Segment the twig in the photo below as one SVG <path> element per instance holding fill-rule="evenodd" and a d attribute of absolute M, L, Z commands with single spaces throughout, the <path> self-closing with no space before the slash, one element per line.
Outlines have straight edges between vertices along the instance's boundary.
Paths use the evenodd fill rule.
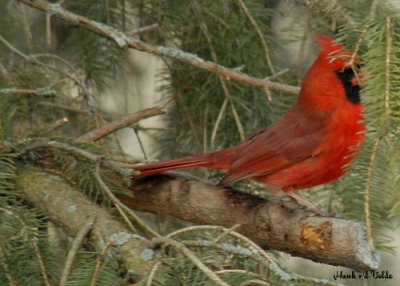
<path fill-rule="evenodd" d="M 159 26 L 159 24 L 157 23 L 146 26 L 142 27 L 141 27 L 132 31 L 126 33 L 129 35 L 136 35 L 151 31 L 157 29 Z"/>
<path fill-rule="evenodd" d="M 182 103 L 182 104 L 178 106 L 183 109 L 183 112 L 190 126 L 194 140 L 197 146 L 198 152 L 202 152 L 200 151 L 203 150 L 202 142 L 199 135 L 200 131 L 198 129 L 191 116 L 192 113 L 190 109 L 187 104 L 184 104 L 184 99 L 182 95 L 179 90 L 175 93 L 176 98 L 177 96 L 177 101 L 183 102 Z"/>
<path fill-rule="evenodd" d="M 202 9 L 201 12 L 206 15 L 215 20 L 223 26 L 224 28 L 229 29 L 229 25 L 221 18 L 213 13 L 205 9 Z"/>
<path fill-rule="evenodd" d="M 79 231 L 75 237 L 70 249 L 69 249 L 68 253 L 63 270 L 60 281 L 60 286 L 64 286 L 67 284 L 69 276 L 72 270 L 74 260 L 81 246 L 84 239 L 93 227 L 95 220 L 95 216 L 92 216 L 87 219 L 85 223 Z"/>
<path fill-rule="evenodd" d="M 244 73 L 238 72 L 215 63 L 207 61 L 193 54 L 177 49 L 168 47 L 151 45 L 140 40 L 138 38 L 130 37 L 118 30 L 99 22 L 93 21 L 85 17 L 75 14 L 64 9 L 59 4 L 52 4 L 42 0 L 18 0 L 21 2 L 44 12 L 49 13 L 65 21 L 70 24 L 84 28 L 111 40 L 115 42 L 121 47 L 127 47 L 164 57 L 171 58 L 181 62 L 187 64 L 221 75 L 228 80 L 233 80 L 262 88 L 266 86 L 272 89 L 295 94 L 299 92 L 300 88 L 296 86 L 287 85 L 263 79 L 252 77 Z"/>
<path fill-rule="evenodd" d="M 392 31 L 391 18 L 387 16 L 386 21 L 386 45 L 387 45 L 386 49 L 385 70 L 385 86 L 384 93 L 385 105 L 386 125 L 388 128 L 390 121 L 390 117 L 391 113 L 390 102 L 391 80 L 390 75 L 391 77 L 391 68 L 392 46 L 393 43 L 392 38 Z"/>
<path fill-rule="evenodd" d="M 56 91 L 54 90 L 49 89 L 45 88 L 30 89 L 18 88 L 2 88 L 4 89 L 0 89 L 0 94 L 6 95 L 10 94 L 27 95 L 33 95 L 48 96 L 52 96 L 56 95 Z"/>
<path fill-rule="evenodd" d="M 242 286 L 254 286 L 258 285 L 263 286 L 269 286 L 273 285 L 268 282 L 260 279 L 250 279 L 252 280 L 248 280 L 241 284 L 239 285 Z"/>
<path fill-rule="evenodd" d="M 47 130 L 42 134 L 45 136 L 49 134 L 54 131 L 54 130 L 63 126 L 69 122 L 68 118 L 67 117 L 63 117 L 63 118 L 57 120 L 47 128 Z"/>
<path fill-rule="evenodd" d="M 22 20 L 22 24 L 23 30 L 25 34 L 26 38 L 26 42 L 29 50 L 33 49 L 32 48 L 32 41 L 33 37 L 32 35 L 31 26 L 28 21 L 28 18 L 25 7 L 24 7 L 21 2 L 20 9 L 21 7 Z"/>
<path fill-rule="evenodd" d="M 243 0 L 237 0 L 237 1 L 244 12 L 253 26 L 261 42 L 262 46 L 263 47 L 267 63 L 272 73 L 276 73 L 272 63 L 272 61 L 269 54 L 269 48 L 267 43 L 264 37 L 264 35 L 259 26 L 251 14 L 249 10 Z"/>
<path fill-rule="evenodd" d="M 148 156 L 147 155 L 144 147 L 143 142 L 139 133 L 139 130 L 135 127 L 137 126 L 132 126 L 131 128 L 135 134 L 136 137 L 138 141 L 140 149 L 143 155 L 144 160 L 148 160 Z"/>
<path fill-rule="evenodd" d="M 237 224 L 235 225 L 230 228 L 224 230 L 223 233 L 221 233 L 218 237 L 217 236 L 213 242 L 215 243 L 219 242 L 222 238 L 228 235 L 233 231 L 239 227 L 240 227 L 240 224 Z"/>
<path fill-rule="evenodd" d="M 52 39 L 51 22 L 51 14 L 47 14 L 46 17 L 46 38 L 48 46 L 51 47 L 52 45 Z"/>
<path fill-rule="evenodd" d="M 48 141 L 40 140 L 36 140 L 38 141 L 33 141 L 28 144 L 26 142 L 22 142 L 23 147 L 16 146 L 20 153 L 23 154 L 32 150 L 47 148 L 54 148 L 64 150 L 85 158 L 91 161 L 98 162 L 114 170 L 123 176 L 132 171 L 125 169 L 127 168 L 131 169 L 136 165 L 117 161 L 106 158 L 104 156 L 92 153 L 88 151 L 78 148 L 79 147 L 69 145 L 65 143 L 52 140 Z"/>
<path fill-rule="evenodd" d="M 44 261 L 38 245 L 37 238 L 35 237 L 32 242 L 33 247 L 38 260 L 40 269 L 43 277 L 44 282 L 46 286 L 50 286 L 52 285 L 48 276 Z"/>
<path fill-rule="evenodd" d="M 12 85 L 16 84 L 16 82 L 14 78 L 15 77 L 11 77 L 7 69 L 4 65 L 2 61 L 2 59 L 0 59 L 0 73 L 4 78 L 6 83 L 7 81 L 10 84 L 14 84 Z"/>
<path fill-rule="evenodd" d="M 219 127 L 225 111 L 227 106 L 228 100 L 226 97 L 221 107 L 214 125 L 211 136 L 211 148 L 214 149 L 215 147 L 215 142 Z"/>
<path fill-rule="evenodd" d="M 229 284 L 228 284 L 224 281 L 209 268 L 191 251 L 182 243 L 166 237 L 160 237 L 153 240 L 153 243 L 158 244 L 163 244 L 167 246 L 170 245 L 172 246 L 179 251 L 185 256 L 194 264 L 207 276 L 215 283 L 218 285 L 223 286 L 229 286 Z"/>
<path fill-rule="evenodd" d="M 73 65 L 63 58 L 57 55 L 46 53 L 40 53 L 36 54 L 33 54 L 29 56 L 33 58 L 38 58 L 43 57 L 55 59 L 61 62 L 68 67 L 73 71 L 75 71 L 75 67 L 74 69 Z"/>
<path fill-rule="evenodd" d="M 102 261 L 106 256 L 108 252 L 108 250 L 112 244 L 112 243 L 110 240 L 104 247 L 99 256 L 97 257 L 96 262 L 95 268 L 92 277 L 91 281 L 90 286 L 94 286 L 97 285 L 98 276 L 101 269 Z"/>
<path fill-rule="evenodd" d="M 136 222 L 137 224 L 154 237 L 160 237 L 160 234 L 159 234 L 149 226 L 140 219 L 131 209 L 126 206 L 116 197 L 115 196 L 105 183 L 101 177 L 99 171 L 99 165 L 97 165 L 96 169 L 93 173 L 94 176 L 104 191 L 115 205 L 117 205 L 123 210 L 129 214 Z"/>
<path fill-rule="evenodd" d="M 222 75 L 218 75 L 218 78 L 223 91 L 225 96 L 226 97 L 231 108 L 235 123 L 238 129 L 238 131 L 241 141 L 245 141 L 245 134 L 243 126 L 241 122 L 240 117 L 237 111 L 231 94 L 226 83 L 225 79 Z M 212 60 L 216 63 L 218 62 L 218 57 L 213 45 L 209 31 L 208 27 L 204 21 L 201 17 L 201 13 L 197 2 L 193 2 L 196 4 L 193 7 L 198 15 L 199 15 L 200 27 L 206 39 L 209 48 L 211 53 Z"/>
<path fill-rule="evenodd" d="M 155 275 L 160 265 L 161 265 L 161 261 L 157 261 L 154 265 L 149 274 L 147 279 L 146 286 L 151 286 Z"/>
<path fill-rule="evenodd" d="M 361 46 L 361 45 L 365 38 L 370 27 L 371 22 L 370 24 L 369 20 L 364 26 L 362 31 L 361 32 L 355 48 L 348 64 L 352 66 L 357 56 L 357 54 Z M 371 17 L 374 15 L 375 15 L 378 2 L 377 0 L 372 0 L 369 16 Z"/>
<path fill-rule="evenodd" d="M 46 68 L 57 72 L 72 80 L 74 82 L 79 86 L 81 86 L 82 85 L 80 81 L 80 80 L 66 72 L 54 66 L 45 64 L 34 58 L 30 56 L 25 54 L 16 48 L 10 43 L 1 36 L 0 37 L 0 42 L 2 42 L 8 49 L 16 54 L 22 58 L 26 61 L 32 64 Z"/>
<path fill-rule="evenodd" d="M 367 232 L 368 240 L 373 250 L 374 251 L 375 251 L 375 247 L 373 238 L 372 229 L 371 215 L 370 210 L 370 195 L 372 180 L 373 172 L 373 168 L 378 150 L 381 142 L 381 139 L 378 138 L 374 143 L 368 167 L 367 178 L 366 186 L 364 192 L 364 204 L 365 220 L 367 228 Z"/>
<path fill-rule="evenodd" d="M 283 69 L 279 71 L 274 74 L 271 74 L 273 75 L 267 77 L 266 79 L 271 80 L 277 78 L 283 74 L 284 74 L 290 71 L 290 69 L 288 68 L 284 68 L 286 69 Z"/>
<path fill-rule="evenodd" d="M 118 211 L 121 215 L 126 223 L 129 227 L 131 231 L 137 233 L 137 230 L 136 229 L 122 208 L 117 204 L 115 204 L 115 208 L 116 207 Z"/>
<path fill-rule="evenodd" d="M 126 116 L 117 120 L 110 122 L 102 126 L 95 130 L 89 132 L 79 137 L 76 141 L 85 142 L 94 141 L 104 137 L 118 130 L 127 126 L 135 123 L 143 119 L 154 116 L 163 114 L 166 112 L 162 108 L 158 107 L 153 107 L 155 108 L 150 108 L 142 110 Z"/>
<path fill-rule="evenodd" d="M 4 259 L 4 253 L 3 249 L 0 244 L 0 263 L 2 267 L 4 272 L 3 272 L 6 277 L 8 280 L 10 286 L 18 286 L 18 284 L 15 278 L 11 275 L 10 270 L 7 264 Z"/>
<path fill-rule="evenodd" d="M 46 101 L 42 101 L 38 104 L 45 106 L 52 107 L 65 110 L 72 112 L 84 114 L 88 114 L 90 112 L 81 109 L 75 108 L 68 106 L 51 102 Z"/>
<path fill-rule="evenodd" d="M 233 230 L 241 227 L 240 223 L 235 225 L 228 229 L 224 227 L 211 225 L 205 225 L 193 226 L 178 230 L 169 234 L 168 233 L 168 237 L 174 237 L 183 233 L 187 233 L 189 231 L 200 231 L 213 230 L 217 230 L 223 232 L 213 242 L 215 243 L 223 237 L 221 236 L 229 235 L 238 239 L 244 242 L 250 246 L 250 250 L 255 254 L 260 256 L 266 259 L 269 263 L 274 263 L 273 259 L 259 246 L 251 240 L 245 236 Z"/>

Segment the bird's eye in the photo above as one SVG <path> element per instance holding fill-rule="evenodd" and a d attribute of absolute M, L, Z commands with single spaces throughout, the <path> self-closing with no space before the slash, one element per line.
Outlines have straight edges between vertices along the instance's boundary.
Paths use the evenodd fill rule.
<path fill-rule="evenodd" d="M 355 81 L 356 76 L 355 71 L 352 67 L 348 67 L 348 68 L 337 70 L 336 73 L 337 78 L 340 80 L 344 88 L 346 94 L 346 98 L 351 102 L 354 104 L 358 104 L 360 101 L 360 86 L 359 86 L 357 81 Z"/>

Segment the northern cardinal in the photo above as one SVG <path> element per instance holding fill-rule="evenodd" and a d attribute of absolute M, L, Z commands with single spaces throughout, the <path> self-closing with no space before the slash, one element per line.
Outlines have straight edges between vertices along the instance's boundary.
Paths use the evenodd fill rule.
<path fill-rule="evenodd" d="M 347 170 L 348 163 L 352 161 L 364 138 L 365 129 L 362 105 L 360 101 L 360 89 L 358 81 L 358 76 L 349 62 L 352 56 L 351 52 L 344 50 L 344 46 L 336 42 L 328 36 L 316 35 L 319 51 L 319 55 L 308 71 L 302 83 L 300 94 L 295 105 L 272 124 L 238 145 L 218 151 L 171 160 L 152 163 L 135 167 L 141 173 L 134 177 L 139 178 L 156 174 L 170 170 L 199 166 L 216 169 L 226 173 L 222 183 L 227 184 L 244 179 L 251 179 L 265 184 L 269 190 L 276 191 L 281 190 L 297 200 L 304 202 L 293 190 L 309 188 L 332 181 L 343 175 Z M 356 57 L 354 62 L 358 64 L 360 60 Z"/>

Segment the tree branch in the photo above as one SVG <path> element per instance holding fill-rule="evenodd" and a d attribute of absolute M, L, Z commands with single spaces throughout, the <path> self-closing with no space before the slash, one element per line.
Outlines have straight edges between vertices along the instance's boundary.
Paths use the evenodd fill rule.
<path fill-rule="evenodd" d="M 50 89 L 44 88 L 33 89 L 17 88 L 2 88 L 4 89 L 0 89 L 0 94 L 3 95 L 15 94 L 22 95 L 37 95 L 50 96 L 54 96 L 56 95 L 56 91 Z"/>
<path fill-rule="evenodd" d="M 121 201 L 130 207 L 137 210 L 154 213 L 173 216 L 188 221 L 200 224 L 220 225 L 229 228 L 239 223 L 236 231 L 245 235 L 265 249 L 275 249 L 323 263 L 343 266 L 358 270 L 376 269 L 379 265 L 379 254 L 372 251 L 371 247 L 368 243 L 365 227 L 362 223 L 356 221 L 332 217 L 324 217 L 310 211 L 302 209 L 290 202 L 283 201 L 276 203 L 272 203 L 261 198 L 239 192 L 233 189 L 226 189 L 214 186 L 191 179 L 169 175 L 159 175 L 151 178 L 146 178 L 136 182 L 131 188 L 133 197 L 120 196 Z"/>
<path fill-rule="evenodd" d="M 91 202 L 82 194 L 65 181 L 56 176 L 32 168 L 21 173 L 16 179 L 17 187 L 24 195 L 26 199 L 38 208 L 44 210 L 50 219 L 59 226 L 63 227 L 70 236 L 76 237 L 82 229 L 82 224 L 95 216 L 95 221 L 90 232 L 90 241 L 92 246 L 96 248 L 99 252 L 103 251 L 105 245 L 110 244 L 113 253 L 117 254 L 121 262 L 134 273 L 139 274 L 143 274 L 148 272 L 154 264 L 155 260 L 147 255 L 141 255 L 144 253 L 154 252 L 149 248 L 149 242 L 139 235 L 133 234 L 124 227 L 120 222 L 116 220 L 104 209 Z"/>
<path fill-rule="evenodd" d="M 203 59 L 194 54 L 188 53 L 178 49 L 161 46 L 155 46 L 144 42 L 135 37 L 131 37 L 124 33 L 116 29 L 99 22 L 93 21 L 87 18 L 70 12 L 64 9 L 58 4 L 52 4 L 43 0 L 18 0 L 21 2 L 34 8 L 44 12 L 49 13 L 59 18 L 72 25 L 78 26 L 91 31 L 101 36 L 109 39 L 113 41 L 120 47 L 127 47 L 159 56 L 164 57 L 171 58 L 180 62 L 194 66 L 222 76 L 229 80 L 233 80 L 266 89 L 273 89 L 295 94 L 299 92 L 299 87 L 274 82 L 267 79 L 263 79 L 252 77 L 244 73 L 238 72 L 215 63 Z"/>
<path fill-rule="evenodd" d="M 162 108 L 158 107 L 153 107 L 155 108 L 150 108 L 141 110 L 132 114 L 127 115 L 117 120 L 107 123 L 102 126 L 79 137 L 77 140 L 83 142 L 94 141 L 102 138 L 118 130 L 127 126 L 135 123 L 143 119 L 154 116 L 163 114 L 166 112 Z"/>

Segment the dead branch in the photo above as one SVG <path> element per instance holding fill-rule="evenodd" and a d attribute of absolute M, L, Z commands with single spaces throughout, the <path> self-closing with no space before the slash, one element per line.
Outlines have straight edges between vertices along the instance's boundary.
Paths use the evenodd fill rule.
<path fill-rule="evenodd" d="M 273 203 L 257 197 L 234 190 L 214 186 L 191 179 L 173 175 L 160 175 L 138 181 L 131 187 L 133 197 L 119 197 L 125 204 L 134 209 L 154 213 L 173 216 L 181 219 L 199 224 L 219 225 L 229 228 L 237 224 L 241 225 L 235 230 L 251 239 L 263 248 L 278 250 L 323 263 L 343 266 L 358 270 L 376 269 L 379 265 L 379 254 L 373 251 L 368 243 L 365 226 L 361 222 L 333 217 L 326 217 L 301 208 L 293 203 L 284 201 Z"/>
<path fill-rule="evenodd" d="M 106 210 L 89 201 L 86 197 L 61 178 L 32 168 L 21 173 L 16 180 L 18 189 L 24 194 L 24 197 L 36 207 L 45 211 L 48 217 L 55 223 L 60 226 L 67 232 L 69 236 L 76 237 L 82 229 L 82 226 L 93 218 L 95 218 L 89 236 L 91 245 L 96 248 L 99 252 L 103 251 L 106 245 L 110 245 L 113 253 L 117 254 L 121 262 L 129 269 L 138 274 L 147 273 L 153 265 L 155 260 L 147 255 L 142 255 L 143 252 L 150 253 L 154 253 L 149 247 L 149 241 L 140 236 L 129 231 Z"/>
<path fill-rule="evenodd" d="M 299 92 L 299 87 L 293 86 L 271 81 L 267 79 L 256 78 L 212 62 L 204 60 L 196 55 L 173 48 L 161 46 L 155 46 L 144 42 L 135 37 L 131 37 L 124 33 L 114 28 L 68 11 L 62 8 L 60 4 L 52 4 L 43 0 L 18 0 L 21 2 L 34 8 L 44 12 L 49 13 L 53 16 L 57 17 L 72 25 L 81 27 L 113 41 L 120 47 L 127 47 L 159 56 L 164 57 L 171 58 L 180 62 L 194 66 L 222 76 L 228 80 L 233 80 L 265 89 L 273 89 L 295 94 Z"/>
<path fill-rule="evenodd" d="M 102 138 L 118 130 L 127 126 L 135 123 L 143 119 L 158 115 L 164 114 L 166 112 L 162 108 L 158 107 L 153 107 L 155 108 L 150 108 L 141 110 L 137 112 L 133 113 L 114 121 L 108 123 L 100 127 L 81 136 L 76 140 L 84 142 L 94 141 Z"/>

